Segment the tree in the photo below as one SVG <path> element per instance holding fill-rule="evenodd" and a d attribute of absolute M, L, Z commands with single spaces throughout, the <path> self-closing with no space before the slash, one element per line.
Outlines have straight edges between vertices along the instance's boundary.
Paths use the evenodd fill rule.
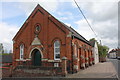
<path fill-rule="evenodd" d="M 100 57 L 106 57 L 107 54 L 109 49 L 107 46 L 103 45 L 103 46 L 99 44 L 98 45 L 98 52 Z"/>
<path fill-rule="evenodd" d="M 98 44 L 99 44 L 97 40 L 94 38 L 92 38 L 88 41 L 96 41 L 98 46 Z"/>
<path fill-rule="evenodd" d="M 95 38 L 91 38 L 89 41 L 97 40 Z"/>
<path fill-rule="evenodd" d="M 4 44 L 0 43 L 0 53 L 2 54 L 4 52 L 3 49 L 3 45 Z"/>
<path fill-rule="evenodd" d="M 94 38 L 92 38 L 88 41 L 93 41 L 93 40 L 97 42 L 98 50 L 99 56 L 102 57 L 106 57 L 107 53 L 108 53 L 109 47 L 105 46 L 107 45 L 102 45 L 98 43 L 98 41 Z"/>

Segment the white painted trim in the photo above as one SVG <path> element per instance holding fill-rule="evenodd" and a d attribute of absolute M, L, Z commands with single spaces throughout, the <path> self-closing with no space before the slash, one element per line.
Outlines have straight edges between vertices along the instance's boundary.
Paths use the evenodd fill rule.
<path fill-rule="evenodd" d="M 32 59 L 26 59 L 26 61 L 30 60 Z"/>
<path fill-rule="evenodd" d="M 54 60 L 61 60 L 59 59 L 61 58 L 57 59 L 55 56 L 57 54 L 61 55 L 59 54 L 61 54 L 61 50 L 60 47 L 61 47 L 60 41 L 58 40 L 57 40 L 54 42 Z M 59 48 L 60 50 L 60 51 L 59 53 L 57 53 L 55 52 L 55 48 Z M 57 42 L 59 42 L 59 47 L 57 47 L 55 46 L 55 42 L 59 41 Z"/>
<path fill-rule="evenodd" d="M 21 61 L 22 60 L 24 59 L 24 44 L 21 44 L 19 48 L 20 48 L 20 54 L 19 52 L 20 56 L 19 55 Z M 22 55 L 22 59 L 21 57 Z"/>
<path fill-rule="evenodd" d="M 71 37 L 72 35 L 72 33 L 70 31 L 68 35 L 67 36 L 67 37 Z"/>
<path fill-rule="evenodd" d="M 85 63 L 83 63 L 82 62 L 81 67 L 84 67 L 85 69 Z"/>
<path fill-rule="evenodd" d="M 15 59 L 15 61 L 27 61 L 32 59 L 25 59 L 21 60 L 19 59 Z"/>
<path fill-rule="evenodd" d="M 63 62 L 60 60 L 48 60 L 48 62 Z"/>
<path fill-rule="evenodd" d="M 44 59 L 43 57 L 42 61 L 48 61 L 48 59 Z"/>
<path fill-rule="evenodd" d="M 54 63 L 54 67 L 59 67 L 59 63 Z"/>
<path fill-rule="evenodd" d="M 48 60 L 48 62 L 54 62 L 54 60 Z"/>
<path fill-rule="evenodd" d="M 31 58 L 31 56 L 32 52 L 36 49 L 40 51 L 41 57 L 42 58 L 43 58 L 43 54 L 41 50 L 39 49 L 41 48 L 35 47 L 30 51 L 29 58 Z"/>
<path fill-rule="evenodd" d="M 20 59 L 15 59 L 15 61 L 20 61 Z"/>
<path fill-rule="evenodd" d="M 78 65 L 74 65 L 74 67 L 73 68 L 77 70 L 78 70 Z"/>
<path fill-rule="evenodd" d="M 24 59 L 20 60 L 22 59 L 15 59 L 15 61 L 27 61 Z"/>
<path fill-rule="evenodd" d="M 15 43 L 14 39 L 13 41 L 13 45 Z"/>

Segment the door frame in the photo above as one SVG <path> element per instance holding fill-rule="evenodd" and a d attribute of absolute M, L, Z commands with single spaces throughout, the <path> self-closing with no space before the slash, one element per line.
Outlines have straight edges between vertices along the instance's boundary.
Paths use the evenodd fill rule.
<path fill-rule="evenodd" d="M 42 63 L 42 58 L 41 57 L 40 51 L 38 49 L 34 49 L 31 56 L 32 56 L 32 59 L 31 59 L 32 60 L 32 64 L 33 66 L 41 66 Z M 36 61 L 36 59 L 38 60 Z M 38 63 L 36 64 L 36 62 Z M 39 57 L 38 57 L 39 54 Z M 38 59 L 37 58 L 38 58 Z"/>
<path fill-rule="evenodd" d="M 41 61 L 43 58 L 43 54 L 41 50 L 39 49 L 41 48 L 35 47 L 31 49 L 33 50 L 30 51 L 29 58 L 31 59 L 32 58 L 32 54 L 35 49 L 39 50 L 39 51 L 41 55 Z"/>
<path fill-rule="evenodd" d="M 34 54 L 34 50 L 38 50 L 41 56 L 41 61 L 42 63 L 43 56 L 42 51 L 39 49 L 41 48 L 35 47 L 31 49 L 33 50 L 30 51 L 29 57 L 31 60 L 33 66 L 34 62 L 34 59 L 33 61 Z"/>

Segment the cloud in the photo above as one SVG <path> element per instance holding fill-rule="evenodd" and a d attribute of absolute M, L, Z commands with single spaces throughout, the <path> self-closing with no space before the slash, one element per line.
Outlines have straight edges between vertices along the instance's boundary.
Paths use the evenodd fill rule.
<path fill-rule="evenodd" d="M 87 18 L 92 27 L 98 36 L 99 38 L 97 39 L 101 39 L 104 46 L 105 45 L 106 45 L 110 47 L 111 48 L 116 48 L 118 45 L 118 0 L 108 0 L 110 1 L 106 0 L 88 0 L 90 1 L 86 0 L 82 0 L 80 1 L 76 0 L 78 4 Z M 75 23 L 77 24 L 77 28 L 78 32 L 84 36 L 85 38 L 90 39 L 92 37 L 94 37 L 94 34 L 91 33 L 93 33 L 89 28 L 89 27 L 86 22 L 86 21 L 79 19 L 81 20 L 76 21 Z M 76 3 L 72 2 L 72 6 L 77 9 L 78 9 L 75 4 Z"/>
<path fill-rule="evenodd" d="M 66 23 L 65 24 L 70 27 L 71 25 L 72 24 Z"/>
<path fill-rule="evenodd" d="M 118 0 L 99 0 L 76 0 L 84 13 L 86 16 L 92 27 L 95 31 L 98 36 L 99 37 L 101 38 L 104 45 L 109 45 L 111 48 L 116 46 L 117 48 L 117 35 L 118 30 L 117 26 L 118 21 L 117 17 L 118 17 L 117 5 Z M 29 16 L 29 15 L 33 10 L 38 3 L 49 12 L 52 14 L 59 14 L 56 17 L 63 21 L 69 25 L 76 25 L 78 26 L 74 26 L 76 31 L 77 31 L 83 36 L 87 39 L 89 40 L 90 38 L 95 37 L 94 33 L 92 32 L 90 28 L 86 22 L 83 18 L 81 20 L 81 18 L 82 15 L 75 14 L 78 10 L 78 9 L 73 1 L 73 0 L 66 1 L 64 0 L 30 0 L 9 0 L 10 1 L 14 2 L 18 2 L 20 3 L 16 5 L 16 8 L 20 11 L 22 11 L 19 13 L 23 13 L 23 12 L 27 15 L 25 16 Z M 0 23 L 0 25 L 4 26 L 5 26 L 4 33 L 6 28 L 7 30 L 7 34 L 6 33 L 4 37 L 2 34 L 2 37 L 4 40 L 5 41 L 1 40 L 0 42 L 9 43 L 11 39 L 9 35 L 8 37 L 8 34 L 11 34 L 12 36 L 16 33 L 17 29 L 18 28 L 14 25 L 8 25 L 7 23 Z M 69 10 L 65 10 L 61 11 L 60 8 L 64 9 L 64 6 L 60 6 L 61 3 L 59 2 L 71 2 L 72 8 L 74 7 L 74 9 L 72 9 L 77 11 L 72 11 L 71 9 L 71 13 Z M 16 15 L 10 15 L 7 17 L 12 17 Z M 8 26 L 12 27 L 8 30 Z M 2 33 L 0 31 L 0 38 Z M 4 0 L 4 1 L 8 1 L 8 0 Z M 79 18 L 78 16 L 79 16 L 81 17 Z M 11 28 L 13 29 L 11 30 L 10 30 Z M 76 15 L 77 17 L 75 17 Z M 10 40 L 8 40 L 9 38 Z M 0 27 L 1 29 L 1 26 Z"/>
<path fill-rule="evenodd" d="M 78 27 L 74 29 L 77 31 L 78 32 L 84 37 L 88 40 L 91 38 L 95 37 L 93 33 L 88 25 L 85 20 L 86 19 L 81 19 L 83 20 L 80 20 L 74 23 L 77 24 Z M 87 20 L 91 23 L 92 23 L 92 20 Z"/>
<path fill-rule="evenodd" d="M 118 27 L 117 22 L 115 23 L 112 22 L 112 20 L 108 21 L 102 22 L 98 22 L 93 24 L 94 28 L 99 35 L 103 38 L 110 38 L 110 39 L 115 37 L 117 40 L 118 34 Z"/>
<path fill-rule="evenodd" d="M 73 12 L 69 12 L 65 11 L 67 12 L 62 12 L 58 11 L 57 14 L 59 16 L 58 19 L 60 19 L 62 21 L 66 20 L 70 20 L 74 19 L 74 17 L 72 13 Z M 67 16 L 66 17 L 66 15 L 67 15 Z"/>
<path fill-rule="evenodd" d="M 58 19 L 63 20 L 68 20 L 70 18 L 66 17 L 61 17 Z"/>
<path fill-rule="evenodd" d="M 118 39 L 114 38 L 111 39 L 107 38 L 103 38 L 102 40 L 103 46 L 105 44 L 107 46 L 109 46 L 109 48 L 113 49 L 118 47 L 115 45 L 119 45 L 116 43 L 118 43 Z"/>
<path fill-rule="evenodd" d="M 25 12 L 27 16 L 30 15 L 30 14 L 34 9 L 37 5 L 38 4 L 40 4 L 43 8 L 44 6 L 44 10 L 45 9 L 49 12 L 55 12 L 57 10 L 59 3 L 58 1 L 54 0 L 35 0 L 37 1 L 31 0 L 33 1 L 28 0 L 24 0 L 24 3 L 23 0 L 21 0 L 23 1 L 19 0 L 20 2 L 19 8 L 20 8 L 25 11 Z"/>
<path fill-rule="evenodd" d="M 103 2 L 99 3 L 93 3 L 94 6 L 92 6 L 91 11 L 89 8 L 89 14 L 88 12 L 89 16 L 88 14 L 89 18 L 91 18 L 95 21 L 106 21 L 112 19 L 116 19 L 117 17 L 117 15 L 118 11 L 117 13 L 118 8 L 117 10 L 118 7 L 116 2 Z M 98 15 L 99 15 L 99 16 L 98 17 Z"/>
<path fill-rule="evenodd" d="M 118 8 L 117 10 L 118 6 L 117 7 L 118 3 L 118 0 L 113 0 L 115 1 L 111 0 L 107 1 L 109 0 L 99 0 L 101 1 L 93 0 L 88 0 L 90 1 L 86 0 L 79 0 L 81 1 L 76 0 L 76 1 L 80 7 L 83 11 L 84 12 L 88 12 L 86 13 L 87 17 L 91 18 L 96 21 L 96 20 L 99 21 L 104 21 L 110 19 L 116 18 L 117 16 L 118 11 L 117 13 Z M 73 2 L 72 3 L 73 7 L 76 7 L 77 8 L 76 4 Z"/>
<path fill-rule="evenodd" d="M 78 27 L 74 29 L 78 32 L 84 37 L 88 40 L 95 37 L 98 41 L 99 43 L 99 40 L 102 40 L 102 44 L 105 45 L 106 45 L 111 48 L 116 48 L 118 45 L 118 31 L 117 24 L 111 23 L 110 21 L 106 22 L 94 23 L 94 21 L 93 21 L 89 19 L 88 18 L 89 23 L 93 25 L 94 26 L 92 26 L 95 32 L 98 36 L 99 37 L 96 37 L 88 25 L 84 19 L 80 20 L 76 22 L 74 23 L 76 23 Z"/>
<path fill-rule="evenodd" d="M 12 40 L 15 35 L 19 29 L 19 27 L 14 25 L 8 25 L 8 24 L 4 22 L 0 22 L 0 43 L 3 43 L 4 47 L 4 49 L 11 50 L 12 50 Z"/>
<path fill-rule="evenodd" d="M 18 1 L 14 0 L 11 0 L 7 1 L 9 0 L 5 0 L 3 1 L 2 2 L 0 8 L 1 13 L 0 14 L 0 21 L 1 19 L 0 24 L 0 36 L 1 40 L 0 38 L 0 43 L 3 43 L 4 47 L 4 49 L 11 50 L 13 46 L 12 45 L 12 39 L 18 31 L 20 27 L 16 26 L 21 24 L 15 24 L 17 23 L 11 24 L 11 22 L 9 21 L 8 20 L 13 20 L 12 19 L 12 18 L 26 14 L 24 15 L 28 17 L 33 10 L 37 5 L 38 4 L 39 4 L 47 10 L 47 11 L 53 13 L 51 12 L 55 12 L 58 7 L 58 4 L 59 2 L 55 0 L 48 1 L 50 0 L 46 0 L 38 1 L 40 0 L 35 1 L 31 0 L 32 1 L 28 0 L 23 0 L 25 1 L 21 0 L 16 0 Z M 7 20 L 8 21 L 4 22 L 3 22 L 3 20 Z M 9 6 L 9 10 L 8 8 Z M 9 13 L 11 14 L 8 14 Z"/>
<path fill-rule="evenodd" d="M 117 20 L 118 15 L 118 11 L 117 0 L 115 1 L 110 0 L 110 1 L 103 0 L 98 2 L 99 1 L 95 1 L 94 0 L 86 2 L 84 1 L 77 1 L 82 10 L 85 14 L 87 18 L 88 18 L 90 23 L 92 27 L 98 35 L 98 37 L 103 41 L 101 42 L 105 45 L 107 45 L 111 48 L 113 48 L 117 47 L 118 41 L 117 43 L 118 39 L 118 24 L 117 26 L 118 22 Z M 90 29 L 89 30 L 81 27 L 80 29 L 82 30 L 80 31 L 79 32 L 88 38 L 91 38 L 94 34 L 93 35 L 91 33 L 94 33 L 89 31 Z M 78 26 L 78 28 L 81 24 L 84 28 L 86 25 L 88 29 L 89 27 L 87 24 L 87 23 L 84 22 L 84 24 L 82 20 L 78 20 L 77 22 Z M 77 8 L 75 4 L 76 3 L 72 3 L 72 5 L 76 8 Z M 84 31 L 86 30 L 87 32 L 88 34 L 87 35 Z M 89 34 L 91 34 L 91 37 L 90 35 Z"/>
<path fill-rule="evenodd" d="M 58 15 L 63 16 L 67 15 L 71 16 L 74 15 L 70 12 L 66 12 L 68 11 L 64 12 L 57 12 Z"/>
<path fill-rule="evenodd" d="M 21 14 L 24 12 L 22 10 L 18 8 L 19 3 L 16 3 L 16 4 L 13 2 L 3 2 L 1 3 L 0 4 L 1 4 L 0 9 L 0 20 L 2 20 L 9 19 L 14 17 L 21 16 Z M 9 10 L 8 8 L 9 6 Z"/>
<path fill-rule="evenodd" d="M 17 16 L 21 14 L 20 11 L 23 13 L 24 11 L 26 15 L 27 16 L 31 15 L 30 14 L 34 9 L 37 5 L 38 4 L 40 4 L 43 8 L 44 6 L 44 10 L 45 8 L 48 12 L 52 12 L 51 13 L 56 11 L 58 7 L 59 3 L 59 1 L 53 0 L 23 0 L 25 1 L 21 0 L 4 0 L 0 1 L 3 3 L 1 3 L 3 7 L 4 4 L 10 4 L 9 7 L 12 8 L 17 8 L 17 9 L 13 11 L 12 12 L 10 8 L 9 12 L 10 10 L 14 15 L 10 15 L 6 16 L 8 15 L 4 16 L 4 14 L 1 14 L 0 15 L 2 15 L 2 18 L 7 17 L 12 17 Z M 2 10 L 1 9 L 2 13 L 8 13 L 8 12 L 4 12 L 7 10 L 3 9 Z M 14 4 L 15 3 L 17 4 Z"/>

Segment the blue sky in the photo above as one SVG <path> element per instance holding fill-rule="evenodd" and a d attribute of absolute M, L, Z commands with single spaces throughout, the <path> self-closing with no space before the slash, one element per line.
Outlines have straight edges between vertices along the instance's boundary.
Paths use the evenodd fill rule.
<path fill-rule="evenodd" d="M 22 25 L 25 20 L 27 17 L 25 14 L 25 12 L 21 9 L 20 9 L 17 7 L 16 6 L 20 4 L 17 2 L 3 2 L 2 5 L 2 18 L 1 18 L 3 22 L 5 22 L 9 24 L 14 24 L 18 26 Z"/>
<path fill-rule="evenodd" d="M 3 12 L 2 17 L 4 18 L 1 18 L 3 22 L 7 22 L 9 24 L 14 24 L 20 26 L 22 25 L 29 15 L 25 15 L 27 14 L 21 9 L 15 6 L 20 5 L 20 3 L 18 2 L 3 2 L 2 5 L 2 14 Z M 72 23 L 71 26 L 77 27 L 75 26 L 77 25 L 72 22 L 74 22 L 83 18 L 83 17 L 80 13 L 78 9 L 79 8 L 72 7 L 72 6 L 71 2 L 60 2 L 59 6 L 57 7 L 60 8 L 56 10 L 57 13 L 50 11 L 48 12 L 50 13 L 59 20 L 66 23 Z M 31 14 L 32 9 L 30 12 Z M 36 7 L 36 6 L 37 5 L 33 6 Z M 65 7 L 60 7 L 63 6 Z"/>
<path fill-rule="evenodd" d="M 83 36 L 88 40 L 91 38 L 95 37 L 94 33 L 93 33 L 88 25 L 79 11 L 73 0 L 66 1 L 66 2 L 62 0 L 50 0 L 52 1 L 47 0 L 43 0 L 36 2 L 31 2 L 27 0 L 23 0 L 26 2 L 19 0 L 15 2 L 14 0 L 9 0 L 9 2 L 6 0 L 4 1 L 2 1 L 0 8 L 0 39 L 0 43 L 3 43 L 4 47 L 4 48 L 9 50 L 12 49 L 12 39 L 22 25 L 25 21 L 36 6 L 38 4 L 39 4 L 46 10 L 59 20 L 63 22 L 69 26 L 71 26 Z M 99 2 L 98 0 L 98 2 L 94 0 L 87 1 L 81 0 L 81 2 L 77 0 L 76 0 L 81 8 L 86 17 L 98 36 L 96 39 L 99 40 L 101 39 L 102 40 L 102 44 L 105 45 L 109 46 L 111 48 L 116 48 L 117 46 L 117 25 L 117 0 L 113 1 L 114 0 L 102 0 Z M 114 34 L 112 34 L 110 33 L 114 31 L 116 31 Z M 115 22 L 113 23 L 111 25 L 111 22 Z M 110 38 L 113 37 L 113 39 Z"/>

